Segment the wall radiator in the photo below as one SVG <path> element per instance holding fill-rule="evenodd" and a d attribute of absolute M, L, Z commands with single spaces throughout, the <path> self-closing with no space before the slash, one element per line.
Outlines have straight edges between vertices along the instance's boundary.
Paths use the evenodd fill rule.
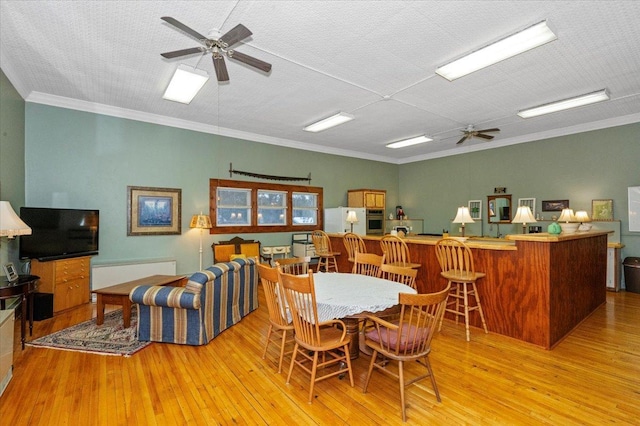
<path fill-rule="evenodd" d="M 99 289 L 113 285 L 142 278 L 153 275 L 176 275 L 176 260 L 171 259 L 167 260 L 153 260 L 113 264 L 93 265 L 91 275 L 92 290 Z"/>

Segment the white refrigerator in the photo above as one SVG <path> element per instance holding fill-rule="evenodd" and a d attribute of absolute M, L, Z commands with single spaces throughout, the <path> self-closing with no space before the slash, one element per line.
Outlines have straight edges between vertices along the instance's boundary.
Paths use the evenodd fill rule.
<path fill-rule="evenodd" d="M 351 223 L 347 222 L 347 216 L 349 211 L 355 211 L 357 220 L 358 221 L 353 223 L 353 233 L 360 235 L 366 235 L 366 213 L 365 208 L 358 208 L 338 207 L 336 208 L 326 208 L 324 211 L 324 231 L 328 233 L 342 233 L 351 232 Z"/>

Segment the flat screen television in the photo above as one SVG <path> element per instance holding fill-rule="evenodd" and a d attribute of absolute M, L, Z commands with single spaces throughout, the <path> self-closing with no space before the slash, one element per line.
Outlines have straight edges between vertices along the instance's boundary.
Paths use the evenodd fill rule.
<path fill-rule="evenodd" d="M 54 208 L 22 207 L 20 211 L 20 217 L 32 230 L 32 234 L 20 236 L 19 258 L 24 259 L 37 259 L 41 261 L 52 260 L 98 254 L 99 228 L 99 210 L 66 209 Z"/>

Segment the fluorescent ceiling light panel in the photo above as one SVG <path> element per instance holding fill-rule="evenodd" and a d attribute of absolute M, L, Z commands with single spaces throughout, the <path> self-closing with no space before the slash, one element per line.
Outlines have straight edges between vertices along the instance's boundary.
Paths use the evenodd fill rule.
<path fill-rule="evenodd" d="M 543 21 L 517 33 L 500 40 L 436 69 L 436 73 L 451 81 L 486 67 L 557 39 L 557 36 L 550 30 L 545 21 Z"/>
<path fill-rule="evenodd" d="M 400 148 L 418 144 L 428 142 L 434 140 L 424 135 L 416 137 L 391 143 L 386 145 L 387 148 Z"/>
<path fill-rule="evenodd" d="M 536 107 L 524 110 L 518 112 L 517 115 L 523 118 L 529 118 L 568 109 L 603 101 L 610 99 L 606 89 L 598 91 L 572 98 L 546 104 Z"/>
<path fill-rule="evenodd" d="M 180 64 L 176 70 L 163 96 L 164 99 L 178 102 L 186 104 L 190 103 L 209 78 L 208 72 Z"/>
<path fill-rule="evenodd" d="M 355 118 L 354 116 L 346 113 L 341 112 L 332 116 L 317 122 L 303 128 L 303 130 L 310 132 L 319 132 L 352 120 Z"/>

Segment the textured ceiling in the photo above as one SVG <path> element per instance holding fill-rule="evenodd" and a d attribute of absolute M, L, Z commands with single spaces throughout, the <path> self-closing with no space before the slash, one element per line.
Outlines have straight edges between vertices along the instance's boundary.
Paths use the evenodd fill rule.
<path fill-rule="evenodd" d="M 403 163 L 496 147 L 640 121 L 640 1 L 146 1 L 45 1 L 1 0 L 0 5 L 0 68 L 27 101 L 121 116 L 280 145 L 397 163 Z M 224 33 L 241 22 L 254 34 L 235 48 L 274 65 L 269 75 L 228 59 L 229 83 L 217 83 L 210 56 L 194 55 L 172 60 L 163 59 L 159 53 L 198 46 L 196 41 L 159 19 L 170 15 L 206 36 L 215 28 Z M 435 74 L 435 67 L 545 19 L 559 38 L 553 42 L 451 82 Z M 164 90 L 179 63 L 204 69 L 212 77 L 189 106 L 161 99 Z M 611 101 L 527 120 L 517 117 L 518 110 L 605 88 L 610 92 Z M 303 132 L 302 127 L 340 111 L 352 113 L 357 119 L 321 133 Z M 491 143 L 475 138 L 457 147 L 456 143 L 469 123 L 479 128 L 498 127 L 502 130 Z M 435 142 L 394 150 L 384 147 L 390 142 L 423 134 L 433 137 Z"/>

